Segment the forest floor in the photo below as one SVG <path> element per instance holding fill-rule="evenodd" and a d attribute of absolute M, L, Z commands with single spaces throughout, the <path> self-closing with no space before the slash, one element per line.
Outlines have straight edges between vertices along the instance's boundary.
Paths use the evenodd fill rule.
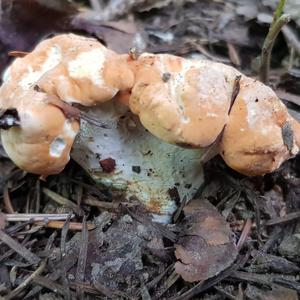
<path fill-rule="evenodd" d="M 72 160 L 63 172 L 44 181 L 15 167 L 0 146 L 0 299 L 173 299 L 251 299 L 296 300 L 300 291 L 300 160 L 298 156 L 286 162 L 276 172 L 260 177 L 248 178 L 230 170 L 219 156 L 205 164 L 205 181 L 190 204 L 180 206 L 172 223 L 168 225 L 154 223 L 144 207 L 138 203 L 122 203 L 122 196 L 100 187 Z M 58 32 L 74 32 L 96 37 L 110 48 L 120 53 L 126 53 L 132 46 L 143 52 L 168 53 L 186 57 L 200 57 L 232 65 L 251 77 L 258 77 L 258 61 L 277 1 L 271 0 L 258 1 L 236 0 L 223 1 L 161 0 L 62 1 L 56 0 L 4 1 L 0 1 L 0 70 L 4 70 L 10 60 L 7 54 L 10 50 L 28 51 L 41 39 Z M 300 9 L 298 0 L 289 0 L 284 11 L 291 15 L 291 21 L 278 36 L 272 53 L 270 77 L 270 84 L 295 117 L 300 119 Z M 182 258 L 195 254 L 190 263 L 180 267 L 174 251 Z M 194 226 L 196 234 L 192 236 L 184 235 L 186 228 Z M 31 219 L 33 213 L 42 214 L 39 221 Z M 47 219 L 47 214 L 55 214 L 60 220 Z M 24 213 L 22 221 L 17 218 L 20 213 Z M 213 222 L 207 225 L 208 216 Z"/>

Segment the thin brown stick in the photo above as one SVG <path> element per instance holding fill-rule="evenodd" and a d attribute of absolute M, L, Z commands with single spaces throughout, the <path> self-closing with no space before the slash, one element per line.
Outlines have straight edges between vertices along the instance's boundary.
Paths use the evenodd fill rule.
<path fill-rule="evenodd" d="M 14 299 L 15 299 L 18 294 L 23 290 L 33 281 L 35 277 L 41 274 L 44 270 L 46 266 L 46 260 L 45 260 L 43 261 L 42 261 L 39 267 L 28 277 L 15 289 L 12 291 L 7 295 L 6 294 L 5 300 Z"/>
<path fill-rule="evenodd" d="M 9 186 L 5 185 L 3 191 L 3 199 L 6 212 L 11 214 L 15 213 L 15 211 L 12 205 L 9 194 L 8 187 Z"/>
<path fill-rule="evenodd" d="M 55 221 L 62 220 L 66 220 L 69 216 L 69 214 L 21 214 L 23 213 L 18 214 L 12 213 L 14 214 L 4 214 L 4 217 L 7 222 L 30 222 L 28 221 L 36 222 L 40 221 L 42 222 Z M 74 216 L 75 215 L 71 215 L 71 220 Z"/>
<path fill-rule="evenodd" d="M 46 188 L 43 188 L 42 190 L 44 194 L 46 194 L 48 197 L 56 202 L 69 208 L 75 213 L 80 216 L 82 216 L 84 213 L 82 209 L 75 204 L 75 203 L 68 199 Z"/>
<path fill-rule="evenodd" d="M 13 50 L 15 51 L 10 51 L 8 52 L 8 56 L 15 57 L 25 57 L 28 53 L 29 55 L 29 52 L 21 51 Z"/>
<path fill-rule="evenodd" d="M 277 217 L 272 219 L 268 221 L 263 225 L 268 226 L 272 226 L 282 224 L 296 220 L 300 218 L 300 212 L 298 211 L 299 212 L 294 212 L 286 215 L 282 217 Z"/>
<path fill-rule="evenodd" d="M 251 231 L 252 223 L 251 219 L 247 219 L 247 221 L 246 221 L 241 235 L 239 240 L 237 244 L 237 248 L 239 252 L 240 251 L 245 243 L 246 240 L 249 235 L 250 231 Z"/>
<path fill-rule="evenodd" d="M 62 283 L 64 287 L 66 295 L 65 298 L 66 299 L 68 300 L 71 299 L 71 295 L 69 282 L 67 276 L 67 269 L 65 259 L 64 259 L 66 255 L 66 249 L 67 235 L 69 230 L 70 218 L 68 218 L 65 222 L 64 226 L 63 226 L 61 234 L 60 251 L 61 269 L 61 273 Z"/>
<path fill-rule="evenodd" d="M 0 232 L 0 239 L 11 248 L 31 264 L 37 264 L 39 263 L 41 259 L 36 255 L 23 246 L 18 242 L 13 239 L 3 231 L 1 229 Z"/>
<path fill-rule="evenodd" d="M 43 222 L 39 221 L 34 224 L 44 226 L 48 228 L 61 229 L 63 228 L 65 222 L 63 221 L 55 221 Z M 74 222 L 70 222 L 69 225 L 69 230 L 74 231 L 80 231 L 83 229 L 83 225 L 82 223 Z M 95 229 L 96 226 L 94 224 L 88 223 L 87 226 L 87 230 L 89 231 Z"/>
<path fill-rule="evenodd" d="M 75 275 L 76 282 L 84 282 L 85 278 L 86 263 L 87 259 L 88 245 L 88 238 L 89 236 L 87 227 L 86 216 L 84 216 L 83 219 L 83 224 L 81 238 L 81 245 L 79 253 L 77 266 L 76 271 L 76 277 Z M 83 291 L 78 288 L 77 289 L 77 293 L 83 300 L 84 296 Z"/>

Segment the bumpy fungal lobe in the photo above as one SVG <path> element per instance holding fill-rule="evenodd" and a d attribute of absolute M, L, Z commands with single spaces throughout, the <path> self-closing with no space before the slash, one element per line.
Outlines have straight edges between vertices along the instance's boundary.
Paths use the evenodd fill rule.
<path fill-rule="evenodd" d="M 147 54 L 142 54 L 138 60 L 138 69 L 136 72 L 136 81 L 129 102 L 129 106 L 134 113 L 138 114 L 143 125 L 151 132 L 158 137 L 168 142 L 179 145 L 190 147 L 206 147 L 212 144 L 221 132 L 228 119 L 228 112 L 230 104 L 233 85 L 227 83 L 226 79 L 221 70 L 219 70 L 220 65 L 212 63 L 208 61 L 193 61 L 170 55 L 164 54 L 159 55 Z"/>
<path fill-rule="evenodd" d="M 243 76 L 240 83 L 240 90 L 230 113 L 228 123 L 225 128 L 220 145 L 220 152 L 226 163 L 232 168 L 243 174 L 250 176 L 260 175 L 269 173 L 279 168 L 284 161 L 294 156 L 298 153 L 300 144 L 300 128 L 299 123 L 290 116 L 285 106 L 278 98 L 272 89 L 264 85 L 260 82 Z"/>
<path fill-rule="evenodd" d="M 228 165 L 239 172 L 250 176 L 266 174 L 275 170 L 286 160 L 295 155 L 299 151 L 300 139 L 299 123 L 289 115 L 286 108 L 272 89 L 253 79 L 246 77 L 232 67 L 223 64 L 206 61 L 193 61 L 170 55 L 163 54 L 159 55 L 143 54 L 138 61 L 138 68 L 136 72 L 136 81 L 129 102 L 129 106 L 134 113 L 138 114 L 142 123 L 151 133 L 168 142 L 182 146 L 202 148 L 212 145 L 215 141 L 219 141 L 218 150 Z M 235 85 L 238 77 L 239 86 L 237 91 Z"/>
<path fill-rule="evenodd" d="M 3 84 L 0 90 L 0 108 L 2 112 L 2 120 L 5 116 L 7 124 L 11 118 L 5 111 L 15 111 L 19 122 L 9 125 L 2 122 L 1 138 L 4 149 L 16 164 L 21 168 L 27 171 L 45 176 L 58 173 L 63 170 L 69 159 L 69 154 L 76 135 L 79 129 L 79 122 L 73 118 L 68 119 L 61 109 L 53 104 L 60 100 L 79 103 L 83 105 L 94 105 L 95 103 L 109 100 L 117 93 L 119 88 L 126 89 L 133 79 L 130 69 L 127 74 L 124 70 L 127 57 L 123 56 L 118 56 L 113 52 L 107 49 L 94 39 L 86 38 L 70 34 L 72 35 L 61 35 L 41 42 L 32 52 L 21 58 L 16 59 L 3 75 Z M 111 66 L 115 70 L 110 70 Z"/>
<path fill-rule="evenodd" d="M 78 103 L 82 105 L 89 106 L 95 105 L 109 100 L 117 94 L 119 90 L 131 89 L 134 80 L 134 76 L 127 64 L 128 55 L 118 55 L 105 47 L 96 40 L 91 38 L 87 38 L 71 34 L 68 35 L 60 35 L 41 43 L 35 51 L 45 48 L 54 47 L 59 48 L 59 51 L 63 54 L 63 58 L 59 64 L 46 73 L 37 81 L 37 85 L 44 91 L 49 94 L 55 95 L 64 101 L 70 103 Z"/>
<path fill-rule="evenodd" d="M 44 93 L 40 93 L 33 90 L 25 91 L 21 89 L 14 92 L 14 99 L 17 99 L 17 103 L 11 99 L 4 102 L 8 111 L 12 109 L 16 109 L 16 117 L 19 121 L 18 126 L 12 126 L 1 131 L 1 141 L 4 148 L 11 159 L 21 168 L 36 174 L 45 176 L 58 173 L 62 171 L 70 158 L 69 155 L 75 137 L 79 129 L 78 121 L 66 119 L 62 111 L 54 106 L 47 103 L 49 97 Z M 6 107 L 1 105 L 2 108 Z"/>

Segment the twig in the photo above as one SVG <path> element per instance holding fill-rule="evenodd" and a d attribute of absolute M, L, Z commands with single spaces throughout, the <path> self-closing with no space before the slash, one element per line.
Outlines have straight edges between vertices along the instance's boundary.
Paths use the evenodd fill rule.
<path fill-rule="evenodd" d="M 152 221 L 150 217 L 146 213 L 141 216 L 135 213 L 127 207 L 126 208 L 130 216 L 139 222 L 143 224 L 146 224 L 150 226 L 159 233 L 166 238 L 173 242 L 175 242 L 177 238 L 177 235 L 166 227 L 165 225 L 158 223 Z"/>
<path fill-rule="evenodd" d="M 124 292 L 122 292 L 118 290 L 113 290 L 109 288 L 104 284 L 98 281 L 94 281 L 96 282 L 93 282 L 93 287 L 98 293 L 96 294 L 100 293 L 107 297 L 109 299 L 132 299 Z M 88 289 L 87 286 L 83 284 L 85 283 L 74 283 L 84 289 L 87 292 L 91 292 L 90 286 Z"/>
<path fill-rule="evenodd" d="M 8 187 L 9 186 L 5 185 L 3 191 L 3 198 L 5 209 L 8 213 L 15 213 L 14 209 L 11 202 L 9 194 Z"/>
<path fill-rule="evenodd" d="M 252 259 L 251 264 L 255 264 L 260 257 L 263 253 L 267 253 L 270 248 L 279 240 L 282 234 L 282 228 L 276 226 L 273 230 L 269 237 L 269 238 L 259 251 L 254 255 Z"/>
<path fill-rule="evenodd" d="M 40 210 L 40 199 L 41 201 L 40 197 L 41 199 L 40 195 L 41 197 L 40 191 L 41 189 L 40 184 L 40 180 L 37 180 L 36 185 L 36 204 L 35 211 L 37 214 Z"/>
<path fill-rule="evenodd" d="M 271 54 L 274 43 L 277 37 L 283 26 L 289 22 L 290 20 L 290 15 L 285 14 L 281 15 L 285 4 L 285 0 L 280 0 L 273 17 L 273 20 L 270 26 L 269 31 L 265 39 L 262 49 L 261 55 L 261 59 L 259 75 L 260 79 L 263 83 L 267 84 L 269 79 L 269 73 Z"/>
<path fill-rule="evenodd" d="M 23 246 L 18 242 L 13 239 L 3 231 L 1 229 L 0 231 L 0 239 L 11 248 L 20 255 L 31 264 L 37 264 L 39 263 L 41 259 L 36 255 Z"/>
<path fill-rule="evenodd" d="M 163 290 L 159 292 L 159 294 L 155 297 L 153 297 L 153 300 L 161 299 L 163 294 L 168 291 L 171 286 L 175 284 L 175 283 L 180 277 L 180 275 L 176 273 L 175 269 L 170 275 L 164 282 L 164 286 Z"/>
<path fill-rule="evenodd" d="M 84 214 L 83 210 L 75 204 L 75 203 L 68 199 L 46 188 L 43 188 L 42 190 L 44 194 L 46 194 L 48 197 L 56 202 L 69 208 L 78 215 L 81 216 Z"/>
<path fill-rule="evenodd" d="M 44 270 L 46 266 L 46 260 L 45 260 L 43 261 L 42 261 L 39 267 L 28 277 L 15 289 L 8 294 L 4 299 L 7 300 L 11 299 L 15 299 L 18 294 L 29 285 L 30 282 L 34 280 L 35 277 L 41 274 Z"/>
<path fill-rule="evenodd" d="M 103 200 L 109 200 L 109 197 L 108 197 L 96 186 L 89 184 L 83 182 L 69 177 L 66 178 L 66 179 L 81 186 L 85 189 L 90 193 L 96 194 L 97 196 Z"/>
<path fill-rule="evenodd" d="M 16 252 L 13 248 L 11 248 L 0 256 L 0 264 L 5 260 L 7 259 Z M 33 240 L 29 241 L 30 237 L 31 237 L 30 235 L 26 235 L 21 244 L 24 247 L 29 247 L 37 241 Z"/>
<path fill-rule="evenodd" d="M 228 54 L 231 61 L 233 65 L 237 66 L 241 66 L 241 60 L 235 46 L 232 44 L 227 42 Z"/>
<path fill-rule="evenodd" d="M 237 248 L 239 252 L 242 248 L 251 230 L 252 224 L 252 223 L 251 219 L 247 219 L 246 223 L 245 224 L 241 235 L 239 240 L 237 244 Z"/>
<path fill-rule="evenodd" d="M 241 281 L 245 281 L 247 282 L 259 284 L 265 286 L 270 286 L 272 282 L 272 278 L 267 274 L 267 275 L 262 274 L 252 273 L 240 271 L 237 271 L 229 276 L 235 279 L 237 279 Z"/>
<path fill-rule="evenodd" d="M 146 284 L 147 288 L 150 289 L 154 287 L 171 269 L 174 269 L 174 263 L 170 265 L 165 269 L 165 270 L 151 281 L 147 283 Z"/>
<path fill-rule="evenodd" d="M 51 273 L 48 274 L 47 277 L 50 280 L 55 281 L 59 279 L 59 277 L 63 276 L 62 273 L 63 271 L 61 267 L 61 262 L 59 261 L 56 265 L 55 271 Z M 68 270 L 75 266 L 75 265 L 77 261 L 77 257 L 73 255 L 67 255 L 64 261 L 64 265 L 66 270 Z M 31 291 L 23 298 L 25 299 L 33 299 L 34 296 L 42 290 L 43 283 L 37 282 L 42 286 L 37 286 L 33 287 Z M 65 285 L 64 288 L 64 292 L 65 298 L 67 298 L 68 294 L 71 291 L 68 289 L 66 289 Z M 62 280 L 66 280 L 66 278 L 62 277 Z"/>
<path fill-rule="evenodd" d="M 76 278 L 76 282 L 84 282 L 85 278 L 86 263 L 87 259 L 88 244 L 88 240 L 89 236 L 87 227 L 86 216 L 84 216 L 83 219 L 83 224 L 81 236 L 81 245 L 79 253 L 75 280 Z M 79 289 L 77 289 L 77 294 L 80 295 L 80 298 L 84 298 L 83 292 Z"/>
<path fill-rule="evenodd" d="M 211 54 L 204 46 L 196 42 L 191 42 L 192 46 L 196 48 L 196 50 L 200 52 L 201 54 L 210 59 L 214 61 L 225 63 L 229 63 L 231 62 L 230 59 L 226 58 L 227 57 L 222 57 L 215 55 Z"/>
<path fill-rule="evenodd" d="M 217 286 L 214 286 L 214 289 L 218 292 L 223 296 L 225 296 L 225 299 L 236 300 L 237 300 L 237 298 L 229 293 L 225 290 Z"/>
<path fill-rule="evenodd" d="M 273 282 L 279 285 L 292 289 L 296 290 L 299 294 L 300 292 L 300 283 L 296 281 L 292 281 L 282 278 L 274 278 Z"/>
<path fill-rule="evenodd" d="M 57 235 L 57 231 L 54 231 L 50 236 L 48 239 L 47 243 L 45 247 L 45 251 L 50 251 L 52 247 L 54 242 Z"/>
<path fill-rule="evenodd" d="M 88 197 L 84 198 L 82 202 L 85 204 L 96 207 L 100 209 L 111 210 L 115 210 L 119 208 L 120 207 L 120 203 L 116 203 L 104 201 L 101 201 L 97 199 L 90 195 Z M 122 204 L 124 204 L 123 202 Z"/>
<path fill-rule="evenodd" d="M 29 54 L 29 52 L 14 50 L 15 51 L 10 51 L 8 52 L 8 56 L 15 57 L 24 57 Z"/>
<path fill-rule="evenodd" d="M 101 128 L 106 129 L 110 128 L 108 124 L 102 122 L 92 117 L 86 113 L 81 111 L 80 109 L 69 104 L 53 96 L 54 97 L 49 98 L 48 101 L 51 104 L 57 107 L 62 110 L 62 111 L 68 119 L 72 119 L 72 118 L 77 120 L 81 118 L 82 119 L 89 123 Z M 36 89 L 39 89 L 38 85 Z"/>
<path fill-rule="evenodd" d="M 57 293 L 63 296 L 66 296 L 66 292 L 63 286 L 46 277 L 38 275 L 33 279 L 34 283 L 35 283 L 39 285 L 48 289 L 57 294 Z"/>
<path fill-rule="evenodd" d="M 180 204 L 180 205 L 175 213 L 173 217 L 173 223 L 176 223 L 179 217 L 183 210 L 183 209 L 186 205 L 188 201 L 186 196 L 185 195 L 183 199 Z"/>
<path fill-rule="evenodd" d="M 60 247 L 60 255 L 61 253 L 60 259 L 62 264 L 61 265 L 61 275 L 62 281 L 66 294 L 65 298 L 68 300 L 71 299 L 71 295 L 69 286 L 69 282 L 67 278 L 67 270 L 64 259 L 66 255 L 66 243 L 67 235 L 69 228 L 70 218 L 68 218 L 65 222 L 64 226 L 62 229 Z"/>
<path fill-rule="evenodd" d="M 47 228 L 62 229 L 64 225 L 64 222 L 62 221 L 51 221 L 47 222 L 36 222 L 35 224 L 37 225 L 46 226 Z M 78 231 L 82 230 L 83 226 L 83 224 L 82 223 L 74 222 L 70 222 L 69 225 L 69 230 L 74 231 Z M 94 224 L 88 223 L 87 226 L 87 230 L 89 231 L 95 229 L 96 226 Z"/>
<path fill-rule="evenodd" d="M 298 211 L 299 212 L 294 212 L 286 215 L 282 217 L 277 217 L 272 219 L 268 221 L 263 225 L 267 226 L 271 226 L 285 223 L 290 222 L 296 220 L 300 218 L 300 212 Z"/>
<path fill-rule="evenodd" d="M 39 221 L 44 222 L 51 221 L 66 220 L 69 216 L 69 214 L 24 214 L 20 213 L 22 214 L 4 214 L 5 220 L 8 222 L 28 222 L 26 221 L 37 222 Z M 71 215 L 71 218 L 75 217 L 73 216 L 75 215 Z"/>

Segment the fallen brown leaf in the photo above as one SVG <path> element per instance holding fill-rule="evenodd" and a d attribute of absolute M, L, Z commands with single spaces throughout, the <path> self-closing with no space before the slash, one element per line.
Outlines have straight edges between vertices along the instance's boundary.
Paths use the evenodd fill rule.
<path fill-rule="evenodd" d="M 224 218 L 220 215 L 216 208 L 206 200 L 197 199 L 192 201 L 183 209 L 185 216 L 184 222 L 186 226 L 182 233 L 182 237 L 180 238 L 176 247 L 175 255 L 178 260 L 175 265 L 176 272 L 181 275 L 184 280 L 191 282 L 206 280 L 216 275 L 231 265 L 237 257 L 237 249 L 232 240 L 232 233 Z"/>

